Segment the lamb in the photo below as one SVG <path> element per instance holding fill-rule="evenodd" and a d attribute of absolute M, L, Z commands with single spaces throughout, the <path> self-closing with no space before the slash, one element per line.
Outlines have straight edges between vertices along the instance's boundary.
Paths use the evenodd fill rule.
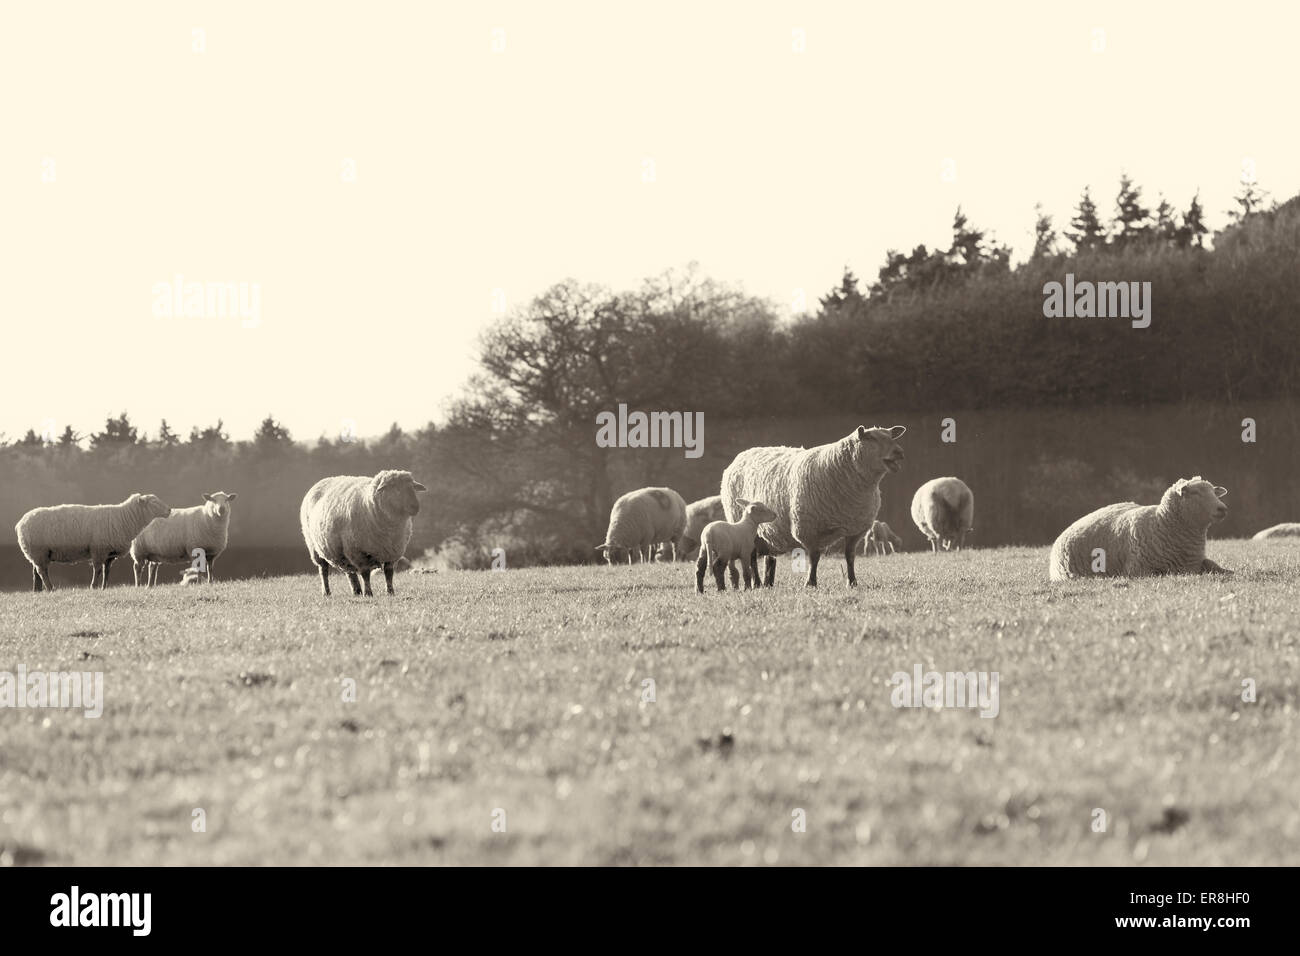
<path fill-rule="evenodd" d="M 960 551 L 964 545 L 965 535 L 973 531 L 973 494 L 968 486 L 957 477 L 942 477 L 925 482 L 916 492 L 911 505 L 911 516 L 917 527 L 929 540 L 933 553 L 938 553 L 939 549 Z"/>
<path fill-rule="evenodd" d="M 92 505 L 70 504 L 38 508 L 28 511 L 15 526 L 19 546 L 33 567 L 33 591 L 54 590 L 47 571 L 50 563 L 73 563 L 88 559 L 92 567 L 91 588 L 105 589 L 110 568 L 116 558 L 128 553 L 133 539 L 153 520 L 168 515 L 172 510 L 155 495 L 136 493 L 116 505 Z"/>
<path fill-rule="evenodd" d="M 1230 573 L 1205 556 L 1207 527 L 1222 520 L 1228 509 L 1221 499 L 1228 491 L 1197 476 L 1190 479 L 1179 479 L 1165 492 L 1159 505 L 1142 506 L 1132 502 L 1115 504 L 1096 510 L 1073 523 L 1056 539 L 1051 552 L 1048 575 L 1053 582 L 1079 576 L 1138 576 L 1199 573 Z"/>
<path fill-rule="evenodd" d="M 673 556 L 672 550 L 675 546 L 675 556 L 677 560 L 690 560 L 694 553 L 698 551 L 703 528 L 710 522 L 725 519 L 725 513 L 720 496 L 715 495 L 691 503 L 686 506 L 686 524 L 682 533 L 675 541 L 661 545 L 657 554 L 658 560 L 666 560 Z"/>
<path fill-rule="evenodd" d="M 849 585 L 856 586 L 854 563 L 857 545 L 875 521 L 880 507 L 880 482 L 885 474 L 899 471 L 905 456 L 897 441 L 907 430 L 898 424 L 889 428 L 861 426 L 841 440 L 809 449 L 777 446 L 752 448 L 737 455 L 722 476 L 721 492 L 727 517 L 734 522 L 742 515 L 741 500 L 762 501 L 776 512 L 778 518 L 760 527 L 755 554 L 751 557 L 752 573 L 757 581 L 757 554 L 765 555 L 764 585 L 775 586 L 776 556 L 800 547 L 807 555 L 809 567 L 806 586 L 816 587 L 818 562 L 824 549 L 843 537 Z"/>
<path fill-rule="evenodd" d="M 1300 537 L 1300 523 L 1282 523 L 1263 530 L 1254 535 L 1252 540 L 1264 540 L 1273 538 L 1294 537 Z"/>
<path fill-rule="evenodd" d="M 170 516 L 153 520 L 132 542 L 131 552 L 136 585 L 155 586 L 162 563 L 190 562 L 198 550 L 202 552 L 204 567 L 195 569 L 198 574 L 206 573 L 207 584 L 213 582 L 213 566 L 217 557 L 226 549 L 232 502 L 237 498 L 237 494 L 221 492 L 201 495 L 206 504 L 172 511 Z"/>
<path fill-rule="evenodd" d="M 740 499 L 736 504 L 743 509 L 742 519 L 735 524 L 721 520 L 710 522 L 701 533 L 701 542 L 696 567 L 697 592 L 703 594 L 706 568 L 712 567 L 718 591 L 725 591 L 724 568 L 729 569 L 733 590 L 739 589 L 738 575 L 735 560 L 740 559 L 744 575 L 745 590 L 758 585 L 756 564 L 751 571 L 758 525 L 777 519 L 776 512 L 761 502 L 750 502 Z"/>
<path fill-rule="evenodd" d="M 417 492 L 426 492 L 426 487 L 415 480 L 409 471 L 385 470 L 373 476 L 339 476 L 320 479 L 306 494 L 300 508 L 301 530 L 312 561 L 319 570 L 323 594 L 330 596 L 329 573 L 331 567 L 346 573 L 354 595 L 360 595 L 371 596 L 370 574 L 375 568 L 382 567 L 388 594 L 394 594 L 393 579 L 395 563 L 402 557 L 412 534 L 412 518 L 421 510 Z"/>
<path fill-rule="evenodd" d="M 878 556 L 883 556 L 887 553 L 896 553 L 898 547 L 902 545 L 902 539 L 894 533 L 887 523 L 878 520 L 873 523 L 864 540 L 864 556 L 873 548 Z"/>
<path fill-rule="evenodd" d="M 198 585 L 203 583 L 203 577 L 198 570 L 191 567 L 186 569 L 181 572 L 181 585 L 188 586 Z"/>
<path fill-rule="evenodd" d="M 605 539 L 595 550 L 604 551 L 607 564 L 624 563 L 631 564 L 633 552 L 643 561 L 652 558 L 656 547 L 661 544 L 672 545 L 683 532 L 686 522 L 686 505 L 682 496 L 670 488 L 656 487 L 636 490 L 623 495 L 614 503 Z"/>

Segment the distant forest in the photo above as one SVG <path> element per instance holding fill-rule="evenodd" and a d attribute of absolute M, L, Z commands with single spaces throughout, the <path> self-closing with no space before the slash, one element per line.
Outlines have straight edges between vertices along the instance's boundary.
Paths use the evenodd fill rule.
<path fill-rule="evenodd" d="M 1264 402 L 1296 427 L 1294 403 L 1300 382 L 1300 197 L 1272 205 L 1254 183 L 1243 186 L 1228 225 L 1210 239 L 1197 196 L 1181 212 L 1162 199 L 1153 207 L 1126 176 L 1107 215 L 1086 188 L 1068 225 L 1038 212 L 1033 250 L 1014 267 L 1011 248 L 990 241 L 958 208 L 947 245 L 889 252 L 874 280 L 864 284 L 849 270 L 813 311 L 790 317 L 779 306 L 689 269 L 649 278 L 637 290 L 619 291 L 570 279 L 559 283 L 490 327 L 481 338 L 480 371 L 441 424 L 367 440 L 298 442 L 270 414 L 250 440 L 232 440 L 220 422 L 179 435 L 164 421 L 150 435 L 124 412 L 93 434 L 0 436 L 0 530 L 13 543 L 12 523 L 28 508 L 52 503 L 116 501 L 135 490 L 155 492 L 175 507 L 195 504 L 201 491 L 239 492 L 231 543 L 295 546 L 301 494 L 319 477 L 407 467 L 432 489 L 411 550 L 435 549 L 447 566 L 483 567 L 493 546 L 507 547 L 514 564 L 592 559 L 617 495 L 648 483 L 675 483 L 688 498 L 715 491 L 722 468 L 740 447 L 777 440 L 810 445 L 840 437 L 805 428 L 791 439 L 789 423 L 828 421 L 890 424 L 962 411 L 994 423 L 996 410 L 1075 410 L 1180 405 L 1229 410 Z M 601 449 L 594 442 L 596 414 L 624 403 L 633 409 L 704 411 L 706 457 L 686 463 L 679 450 Z M 1139 331 L 1120 319 L 1045 319 L 1043 287 L 1069 272 L 1082 280 L 1152 282 L 1153 324 Z M 1167 475 L 1140 474 L 1127 465 L 1133 481 L 1105 483 L 1105 494 L 1118 494 L 1136 482 L 1148 496 Z M 1266 466 L 1279 484 L 1296 466 L 1294 446 Z M 1022 467 L 1053 475 L 1055 465 L 1033 448 Z M 892 493 L 900 497 L 927 476 L 916 474 Z M 1091 461 L 1103 476 L 1120 462 Z M 1057 516 L 1022 540 L 1039 540 Z"/>

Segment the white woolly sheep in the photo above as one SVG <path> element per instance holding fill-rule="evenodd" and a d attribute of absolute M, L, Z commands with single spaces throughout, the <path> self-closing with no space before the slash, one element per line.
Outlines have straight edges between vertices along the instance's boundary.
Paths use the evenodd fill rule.
<path fill-rule="evenodd" d="M 109 571 L 114 560 L 128 553 L 133 539 L 153 519 L 168 515 L 171 509 L 154 495 L 136 493 L 116 505 L 91 505 L 69 504 L 34 509 L 26 513 L 15 526 L 19 546 L 33 567 L 33 591 L 54 590 L 47 571 L 50 563 L 74 563 L 89 559 L 92 567 L 91 588 L 106 588 Z"/>
<path fill-rule="evenodd" d="M 665 544 L 671 545 L 682 533 L 686 523 L 686 503 L 680 494 L 670 488 L 658 487 L 640 489 L 623 495 L 613 504 L 605 541 L 594 549 L 604 551 L 607 564 L 632 563 L 632 554 L 637 554 L 643 562 L 652 558 L 658 545 Z"/>
<path fill-rule="evenodd" d="M 674 542 L 662 544 L 657 554 L 658 560 L 666 560 L 673 557 L 673 547 L 676 560 L 692 560 L 699 548 L 702 530 L 710 522 L 725 519 L 725 513 L 720 496 L 715 495 L 687 504 L 686 509 L 686 523 L 683 531 Z"/>
<path fill-rule="evenodd" d="M 799 547 L 807 553 L 809 568 L 806 586 L 815 587 L 818 562 L 824 549 L 843 537 L 849 585 L 856 586 L 854 563 L 857 546 L 876 518 L 880 505 L 880 482 L 885 474 L 900 470 L 905 455 L 897 442 L 907 429 L 898 424 L 890 428 L 859 426 L 853 433 L 838 441 L 810 449 L 777 446 L 752 448 L 737 455 L 722 476 L 721 492 L 728 519 L 735 521 L 741 516 L 740 500 L 762 501 L 778 514 L 774 522 L 765 523 L 759 531 L 756 553 L 766 556 L 764 585 L 774 586 L 777 556 Z M 756 580 L 758 575 L 756 557 L 750 562 Z"/>
<path fill-rule="evenodd" d="M 973 531 L 973 493 L 963 481 L 954 477 L 944 477 L 930 480 L 918 488 L 912 501 L 911 516 L 918 529 L 927 537 L 935 554 L 939 549 L 960 551 L 964 545 L 965 535 Z"/>
<path fill-rule="evenodd" d="M 696 564 L 697 592 L 703 594 L 706 569 L 712 567 L 718 591 L 725 591 L 724 568 L 729 570 L 733 589 L 739 589 L 739 581 L 735 561 L 739 559 L 743 568 L 745 590 L 758 585 L 756 567 L 752 569 L 758 525 L 777 519 L 776 512 L 761 502 L 750 502 L 740 499 L 736 504 L 743 509 L 740 522 L 732 523 L 722 520 L 710 522 L 701 532 L 699 554 Z"/>
<path fill-rule="evenodd" d="M 1252 540 L 1262 540 L 1274 538 L 1296 537 L 1300 537 L 1300 523 L 1282 523 L 1263 530 L 1254 535 Z"/>
<path fill-rule="evenodd" d="M 191 562 L 196 550 L 201 550 L 205 567 L 196 573 L 206 573 L 207 582 L 212 583 L 214 562 L 227 547 L 231 505 L 238 495 L 221 491 L 211 494 L 203 493 L 204 505 L 173 510 L 169 516 L 155 519 L 136 537 L 130 546 L 136 585 L 152 587 L 157 583 L 159 571 L 163 563 Z"/>
<path fill-rule="evenodd" d="M 412 534 L 412 519 L 421 509 L 416 493 L 428 490 L 407 471 L 385 470 L 372 477 L 340 476 L 321 479 L 309 490 L 300 507 L 300 525 L 312 562 L 319 570 L 323 594 L 330 596 L 329 571 L 331 567 L 347 574 L 354 595 L 361 595 L 373 596 L 369 575 L 376 568 L 383 568 L 388 595 L 394 594 L 393 581 L 394 565 L 402 557 Z"/>
<path fill-rule="evenodd" d="M 903 544 L 901 537 L 894 533 L 887 523 L 878 520 L 873 523 L 864 540 L 863 556 L 873 549 L 878 556 L 883 556 L 889 553 L 896 553 L 898 547 Z"/>
<path fill-rule="evenodd" d="M 188 586 L 199 585 L 203 583 L 203 577 L 198 570 L 191 567 L 184 569 L 181 573 L 181 585 Z"/>
<path fill-rule="evenodd" d="M 1142 506 L 1132 502 L 1114 504 L 1094 511 L 1073 523 L 1056 539 L 1051 552 L 1048 577 L 1054 581 L 1080 576 L 1117 576 L 1132 577 L 1163 574 L 1230 573 L 1205 556 L 1207 527 L 1222 520 L 1228 509 L 1221 499 L 1228 491 L 1197 476 L 1191 479 L 1180 479 L 1165 492 L 1159 505 Z"/>

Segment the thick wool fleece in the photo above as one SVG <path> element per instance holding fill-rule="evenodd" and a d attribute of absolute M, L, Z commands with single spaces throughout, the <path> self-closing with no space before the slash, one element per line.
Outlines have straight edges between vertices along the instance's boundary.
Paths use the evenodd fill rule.
<path fill-rule="evenodd" d="M 918 529 L 929 539 L 933 548 L 955 542 L 960 547 L 964 542 L 964 537 L 973 527 L 973 494 L 968 486 L 957 477 L 944 477 L 930 480 L 922 485 L 915 494 L 911 506 L 911 516 Z"/>
<path fill-rule="evenodd" d="M 384 471 L 374 477 L 340 476 L 321 479 L 309 490 L 300 507 L 300 522 L 304 540 L 314 563 L 320 566 L 322 561 L 335 569 L 353 574 L 367 574 L 374 569 L 395 562 L 403 556 L 413 531 L 412 518 L 420 509 L 416 491 L 423 490 L 408 472 Z"/>
<path fill-rule="evenodd" d="M 686 521 L 686 503 L 680 494 L 669 487 L 642 488 L 623 495 L 614 503 L 604 544 L 607 556 L 611 563 L 620 561 L 624 553 L 643 552 L 664 543 L 672 543 L 682 534 Z"/>

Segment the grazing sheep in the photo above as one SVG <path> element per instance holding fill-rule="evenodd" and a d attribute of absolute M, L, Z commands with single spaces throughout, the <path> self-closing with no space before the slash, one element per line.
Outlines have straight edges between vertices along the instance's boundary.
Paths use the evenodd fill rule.
<path fill-rule="evenodd" d="M 203 578 L 199 571 L 193 568 L 187 568 L 181 572 L 181 585 L 188 586 L 199 585 L 203 583 Z"/>
<path fill-rule="evenodd" d="M 152 587 L 157 583 L 159 571 L 163 563 L 191 562 L 195 550 L 203 550 L 207 583 L 212 583 L 214 561 L 227 547 L 231 504 L 238 496 L 220 491 L 212 494 L 203 493 L 205 504 L 171 511 L 170 516 L 154 519 L 132 542 L 130 554 L 132 559 L 136 585 Z"/>
<path fill-rule="evenodd" d="M 918 529 L 927 537 L 935 554 L 940 549 L 961 551 L 966 535 L 973 531 L 973 493 L 963 481 L 953 476 L 929 480 L 918 489 L 911 504 L 911 516 Z"/>
<path fill-rule="evenodd" d="M 890 527 L 887 523 L 878 520 L 873 523 L 864 540 L 864 556 L 873 548 L 878 556 L 883 556 L 888 553 L 896 553 L 898 547 L 902 545 L 902 540 Z"/>
<path fill-rule="evenodd" d="M 625 494 L 614 503 L 605 541 L 594 549 L 605 552 L 606 561 L 611 565 L 625 561 L 631 565 L 634 552 L 643 562 L 653 557 L 656 547 L 661 544 L 671 545 L 683 532 L 686 521 L 686 503 L 680 494 L 669 488 L 642 488 Z"/>
<path fill-rule="evenodd" d="M 686 506 L 686 523 L 683 531 L 674 542 L 662 544 L 657 554 L 658 560 L 666 560 L 673 557 L 672 550 L 674 546 L 676 560 L 690 560 L 698 550 L 703 528 L 711 522 L 725 519 L 725 513 L 720 496 L 715 495 L 691 503 Z"/>
<path fill-rule="evenodd" d="M 1220 499 L 1228 492 L 1197 476 L 1191 479 L 1180 479 L 1165 492 L 1159 505 L 1142 506 L 1132 502 L 1115 504 L 1096 510 L 1073 523 L 1056 539 L 1051 552 L 1048 577 L 1054 581 L 1080 576 L 1119 576 L 1130 577 L 1167 574 L 1230 573 L 1205 556 L 1207 528 L 1223 519 L 1228 509 Z"/>
<path fill-rule="evenodd" d="M 704 590 L 704 576 L 707 568 L 712 567 L 719 591 L 725 591 L 724 568 L 729 569 L 733 590 L 740 589 L 735 561 L 740 558 L 746 590 L 758 585 L 756 564 L 754 556 L 758 525 L 777 519 L 776 512 L 761 502 L 749 502 L 739 498 L 737 505 L 743 509 L 741 521 L 733 523 L 720 520 L 709 523 L 702 531 L 699 554 L 696 564 L 697 591 L 702 594 Z"/>
<path fill-rule="evenodd" d="M 1300 537 L 1300 523 L 1282 523 L 1263 530 L 1254 535 L 1252 540 L 1262 540 L 1274 538 L 1296 537 Z"/>
<path fill-rule="evenodd" d="M 428 490 L 407 471 L 383 470 L 372 478 L 361 476 L 340 476 L 321 479 L 309 490 L 300 507 L 300 525 L 312 562 L 318 567 L 324 596 L 330 596 L 329 571 L 331 567 L 346 573 L 355 595 L 364 594 L 371 597 L 370 573 L 382 566 L 388 594 L 394 594 L 393 577 L 395 563 L 402 557 L 412 534 L 412 518 L 419 512 L 420 506 L 416 493 Z"/>
<path fill-rule="evenodd" d="M 47 571 L 50 563 L 74 563 L 88 559 L 92 567 L 91 588 L 106 588 L 108 574 L 113 560 L 129 552 L 132 541 L 151 520 L 168 515 L 171 509 L 154 495 L 136 493 L 116 505 L 90 505 L 68 504 L 34 509 L 26 513 L 15 526 L 19 546 L 33 567 L 33 591 L 54 590 Z"/>
<path fill-rule="evenodd" d="M 856 586 L 854 563 L 857 545 L 875 521 L 880 505 L 879 483 L 885 474 L 901 469 L 904 453 L 896 441 L 907 431 L 902 425 L 889 428 L 861 426 L 841 440 L 810 449 L 777 446 L 752 448 L 738 455 L 723 473 L 721 492 L 728 519 L 735 520 L 741 516 L 740 500 L 761 500 L 776 512 L 777 518 L 760 528 L 752 570 L 757 580 L 757 553 L 766 556 L 764 585 L 774 586 L 777 555 L 799 548 L 807 553 L 809 568 L 806 585 L 815 588 L 817 568 L 823 549 L 843 537 L 849 585 Z"/>

